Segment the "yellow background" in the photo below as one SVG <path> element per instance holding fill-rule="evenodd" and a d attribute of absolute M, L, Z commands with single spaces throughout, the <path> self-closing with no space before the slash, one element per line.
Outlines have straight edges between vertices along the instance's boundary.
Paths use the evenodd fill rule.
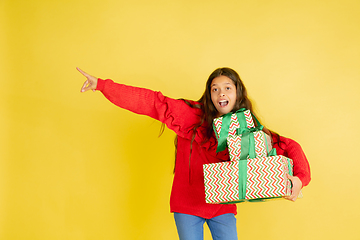
<path fill-rule="evenodd" d="M 79 93 L 84 79 L 74 68 L 79 67 L 97 77 L 113 79 L 118 82 L 160 90 L 166 95 L 175 98 L 198 99 L 203 92 L 206 78 L 217 67 L 227 66 L 237 70 L 245 83 L 259 115 L 267 127 L 296 140 L 301 144 L 311 164 L 312 182 L 303 191 L 305 197 L 294 203 L 285 200 L 265 203 L 246 203 L 238 205 L 238 227 L 239 239 L 360 239 L 359 174 L 359 153 L 360 55 L 360 2 L 356 0 L 306 0 L 302 1 L 274 0 L 243 1 L 145 0 L 124 1 L 112 0 L 31 0 L 0 0 L 0 71 L 1 75 L 0 96 L 0 239 L 72 240 L 91 239 L 177 239 L 175 224 L 168 210 L 174 160 L 173 132 L 167 129 L 161 137 L 157 138 L 161 124 L 145 116 L 139 116 L 114 106 L 99 93 Z M 205 238 L 210 239 L 209 231 L 205 229 Z"/>

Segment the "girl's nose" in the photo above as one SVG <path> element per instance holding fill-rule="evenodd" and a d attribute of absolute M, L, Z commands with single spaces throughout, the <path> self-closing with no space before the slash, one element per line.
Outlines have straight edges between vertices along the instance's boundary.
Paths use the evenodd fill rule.
<path fill-rule="evenodd" d="M 225 94 L 224 93 L 220 93 L 220 96 L 225 96 Z"/>

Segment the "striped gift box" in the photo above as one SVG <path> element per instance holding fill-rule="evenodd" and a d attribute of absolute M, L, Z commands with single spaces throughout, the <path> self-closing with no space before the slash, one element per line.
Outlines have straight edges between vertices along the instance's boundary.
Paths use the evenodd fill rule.
<path fill-rule="evenodd" d="M 291 159 L 285 157 L 280 155 L 265 157 L 259 157 L 251 159 L 223 162 L 203 165 L 206 201 L 206 203 L 234 203 L 258 199 L 269 199 L 278 198 L 291 195 L 291 182 L 287 177 L 287 173 L 292 176 L 292 168 L 293 164 Z"/>

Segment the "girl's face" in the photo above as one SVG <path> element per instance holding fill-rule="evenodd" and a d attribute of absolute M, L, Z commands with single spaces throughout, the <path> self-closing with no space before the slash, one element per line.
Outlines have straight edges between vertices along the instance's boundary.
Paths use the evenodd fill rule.
<path fill-rule="evenodd" d="M 218 112 L 218 117 L 228 113 L 232 111 L 236 102 L 236 87 L 231 79 L 225 76 L 220 76 L 213 79 L 211 85 L 211 99 L 214 105 Z"/>

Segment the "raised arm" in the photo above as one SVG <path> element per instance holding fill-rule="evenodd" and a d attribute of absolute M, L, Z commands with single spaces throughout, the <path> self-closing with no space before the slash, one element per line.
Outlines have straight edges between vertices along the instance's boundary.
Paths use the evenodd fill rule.
<path fill-rule="evenodd" d="M 187 138 L 191 138 L 193 133 L 193 128 L 199 121 L 202 113 L 200 109 L 192 108 L 186 104 L 183 100 L 177 100 L 164 96 L 161 92 L 153 91 L 148 89 L 130 86 L 116 83 L 109 79 L 103 80 L 92 76 L 79 69 L 77 70 L 88 79 L 84 82 L 81 92 L 91 90 L 95 91 L 96 90 L 101 91 L 106 98 L 114 104 L 120 107 L 141 115 L 145 115 L 158 120 L 166 124 L 168 128 L 169 128 L 182 137 Z"/>

